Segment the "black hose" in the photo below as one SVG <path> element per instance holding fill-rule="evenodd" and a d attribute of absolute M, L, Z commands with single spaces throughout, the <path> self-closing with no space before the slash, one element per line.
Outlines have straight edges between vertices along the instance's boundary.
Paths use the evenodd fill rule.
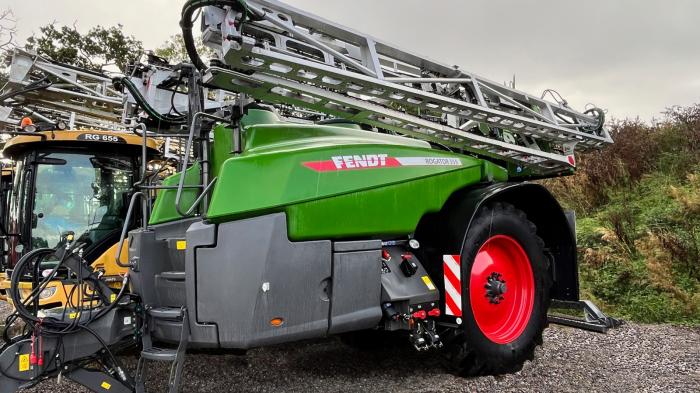
<path fill-rule="evenodd" d="M 192 17 L 196 10 L 208 6 L 230 6 L 246 14 L 246 18 L 253 19 L 257 19 L 262 18 L 262 15 L 255 15 L 246 4 L 244 0 L 189 0 L 183 7 L 180 24 L 182 31 L 183 39 L 187 53 L 193 65 L 200 71 L 207 68 L 198 53 L 192 31 L 193 25 Z"/>
<path fill-rule="evenodd" d="M 173 88 L 173 91 L 170 99 L 171 107 L 171 112 L 173 112 L 178 116 L 185 116 L 180 112 L 176 109 L 174 101 L 180 85 L 182 84 L 183 76 L 182 72 L 181 71 L 178 81 L 177 85 Z"/>
<path fill-rule="evenodd" d="M 185 124 L 187 120 L 186 116 L 163 115 L 157 112 L 147 101 L 138 90 L 131 80 L 127 77 L 121 77 L 119 80 L 134 98 L 139 106 L 143 108 L 150 117 L 160 122 L 170 124 Z"/>
<path fill-rule="evenodd" d="M 51 318 L 40 319 L 27 310 L 25 303 L 30 303 L 47 284 L 54 279 L 55 274 L 59 267 L 65 263 L 68 258 L 80 258 L 78 255 L 67 249 L 61 254 L 54 249 L 43 248 L 31 251 L 25 255 L 17 262 L 11 278 L 10 294 L 15 305 L 15 314 L 7 319 L 20 317 L 27 322 L 28 326 L 34 329 L 34 325 L 38 323 L 42 325 L 40 335 L 48 337 L 55 337 L 58 341 L 54 352 L 57 357 L 63 342 L 62 337 L 67 334 L 71 334 L 83 330 L 93 336 L 102 347 L 120 373 L 122 368 L 109 346 L 101 336 L 91 329 L 88 325 L 103 317 L 111 311 L 118 305 L 121 298 L 125 295 L 128 284 L 128 276 L 124 279 L 122 287 L 113 302 L 95 314 L 92 315 L 93 307 L 89 308 L 90 314 L 87 321 L 81 322 L 82 318 L 78 317 L 68 323 Z M 19 295 L 19 282 L 25 270 L 36 271 L 27 265 L 33 262 L 37 265 L 48 255 L 61 255 L 60 260 L 54 268 L 23 302 Z M 2 350 L 13 344 L 19 342 L 8 338 Z M 0 375 L 22 382 L 26 381 L 8 376 L 4 370 L 0 370 Z M 81 304 L 76 307 L 82 315 L 85 310 L 80 299 Z M 45 370 L 39 370 L 39 376 L 47 376 L 51 375 Z M 82 282 L 80 282 L 73 289 L 79 288 L 83 293 Z M 68 300 L 72 302 L 72 290 Z M 92 291 L 96 291 L 100 288 L 95 286 Z M 83 277 L 81 273 L 77 271 L 78 277 Z M 80 269 L 85 266 L 81 262 Z M 26 332 L 23 339 L 27 339 Z M 38 382 L 42 378 L 36 378 Z M 8 335 L 6 330 L 3 334 Z"/>
<path fill-rule="evenodd" d="M 9 99 L 19 95 L 25 94 L 32 91 L 41 90 L 45 89 L 51 86 L 53 82 L 49 80 L 48 76 L 29 84 L 23 89 L 19 91 L 14 92 L 10 92 L 4 95 L 0 96 L 0 103 L 1 103 Z"/>
<path fill-rule="evenodd" d="M 26 307 L 25 302 L 29 302 L 41 292 L 51 280 L 58 269 L 63 263 L 64 258 L 55 266 L 50 274 L 35 288 L 31 292 L 23 302 L 20 296 L 19 282 L 24 270 L 24 265 L 35 259 L 39 262 L 40 258 L 54 254 L 55 250 L 46 248 L 41 248 L 33 250 L 23 256 L 17 263 L 14 268 L 11 278 L 9 291 L 17 313 L 22 319 L 36 323 L 40 320 L 37 316 L 31 313 Z"/>

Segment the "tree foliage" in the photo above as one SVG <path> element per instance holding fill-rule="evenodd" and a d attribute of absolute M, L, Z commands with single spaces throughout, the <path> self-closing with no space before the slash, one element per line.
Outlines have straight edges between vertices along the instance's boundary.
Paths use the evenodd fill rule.
<path fill-rule="evenodd" d="M 686 107 L 675 107 L 668 110 L 664 119 L 651 124 L 630 120 L 613 123 L 610 131 L 615 143 L 602 150 L 580 155 L 576 175 L 545 181 L 563 205 L 577 211 L 577 234 L 582 297 L 594 300 L 613 315 L 641 322 L 681 322 L 700 325 L 700 103 Z"/>
<path fill-rule="evenodd" d="M 155 54 L 166 59 L 171 63 L 190 62 L 189 57 L 186 50 L 182 34 L 177 34 L 171 36 L 163 45 L 154 51 Z M 213 51 L 209 48 L 205 46 L 200 37 L 196 39 L 196 47 L 198 52 L 202 58 L 212 57 Z"/>
<path fill-rule="evenodd" d="M 8 8 L 0 11 L 0 51 L 4 52 L 14 45 L 14 39 L 16 32 L 16 21 L 12 10 Z M 0 64 L 0 87 L 4 86 L 8 78 L 5 63 Z"/>
<path fill-rule="evenodd" d="M 142 42 L 131 36 L 124 35 L 121 25 L 110 27 L 97 26 L 90 29 L 86 34 L 82 34 L 73 26 L 57 26 L 53 23 L 40 28 L 40 35 L 28 38 L 27 47 L 35 50 L 41 55 L 56 61 L 96 71 L 102 71 L 105 66 L 114 65 L 123 72 L 128 63 L 139 58 L 143 51 Z"/>
<path fill-rule="evenodd" d="M 14 37 L 16 32 L 16 21 L 14 17 L 13 11 L 10 9 L 0 10 L 0 49 L 3 50 L 10 46 L 12 46 L 14 41 Z"/>

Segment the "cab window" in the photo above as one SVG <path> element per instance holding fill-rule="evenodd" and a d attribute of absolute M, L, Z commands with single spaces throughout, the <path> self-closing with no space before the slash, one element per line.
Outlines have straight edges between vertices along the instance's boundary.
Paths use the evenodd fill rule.
<path fill-rule="evenodd" d="M 32 216 L 31 245 L 33 249 L 44 247 L 55 248 L 58 244 L 62 235 L 70 232 L 89 245 L 99 241 L 113 232 L 121 229 L 124 222 L 126 198 L 131 189 L 133 168 L 130 158 L 115 156 L 110 157 L 87 154 L 51 153 L 41 155 L 36 168 L 35 181 L 35 191 Z"/>

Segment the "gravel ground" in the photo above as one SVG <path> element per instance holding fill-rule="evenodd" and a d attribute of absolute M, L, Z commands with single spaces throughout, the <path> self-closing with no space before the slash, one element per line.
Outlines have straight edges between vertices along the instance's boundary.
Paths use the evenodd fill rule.
<path fill-rule="evenodd" d="M 522 371 L 513 375 L 467 379 L 452 376 L 441 367 L 435 354 L 420 354 L 410 349 L 392 349 L 369 353 L 350 349 L 334 338 L 254 350 L 243 356 L 188 355 L 181 392 L 488 392 L 700 392 L 700 329 L 667 325 L 646 325 L 628 324 L 605 335 L 554 326 L 546 330 L 544 346 L 538 349 L 535 361 L 527 363 Z M 168 369 L 166 365 L 152 363 L 149 386 L 152 392 L 164 392 Z M 88 392 L 84 388 L 64 381 L 60 386 L 49 380 L 34 388 L 30 392 Z M 125 357 L 124 362 L 132 368 L 135 364 L 135 357 Z M 7 308 L 0 305 L 0 318 L 4 319 Z"/>

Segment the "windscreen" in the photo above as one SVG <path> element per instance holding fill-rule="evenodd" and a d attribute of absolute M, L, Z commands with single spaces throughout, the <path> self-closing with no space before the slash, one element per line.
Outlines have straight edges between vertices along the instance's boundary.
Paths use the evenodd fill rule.
<path fill-rule="evenodd" d="M 83 241 L 92 244 L 122 228 L 125 215 L 126 194 L 131 190 L 133 165 L 129 158 L 114 156 L 110 157 L 87 154 L 52 153 L 41 155 L 35 177 L 35 190 L 32 220 L 31 243 L 33 249 L 45 247 L 53 248 L 57 246 L 63 233 L 71 232 Z"/>

